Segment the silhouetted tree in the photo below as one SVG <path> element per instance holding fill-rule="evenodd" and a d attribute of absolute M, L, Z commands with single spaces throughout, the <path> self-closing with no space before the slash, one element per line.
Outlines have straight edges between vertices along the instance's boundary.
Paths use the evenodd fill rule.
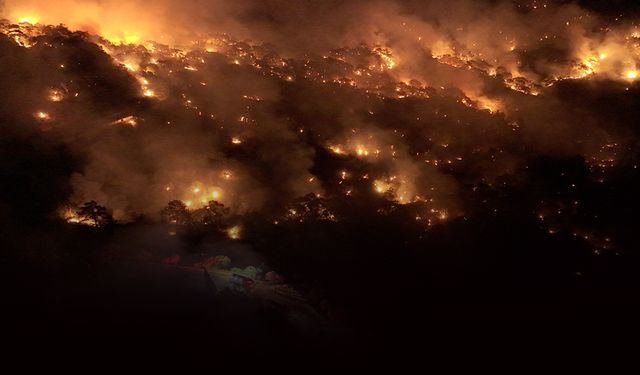
<path fill-rule="evenodd" d="M 179 200 L 174 200 L 169 202 L 165 208 L 161 212 L 161 214 L 165 220 L 171 223 L 182 225 L 190 225 L 193 221 L 191 214 L 184 203 Z"/>
<path fill-rule="evenodd" d="M 214 201 L 210 201 L 205 207 L 199 209 L 194 212 L 194 218 L 198 223 L 209 226 L 213 226 L 218 229 L 224 227 L 230 216 L 230 210 L 221 203 Z"/>
<path fill-rule="evenodd" d="M 86 224 L 98 227 L 103 227 L 112 224 L 114 221 L 112 216 L 106 208 L 100 205 L 96 201 L 86 202 L 83 206 L 78 209 L 77 214 L 79 218 L 80 223 Z"/>

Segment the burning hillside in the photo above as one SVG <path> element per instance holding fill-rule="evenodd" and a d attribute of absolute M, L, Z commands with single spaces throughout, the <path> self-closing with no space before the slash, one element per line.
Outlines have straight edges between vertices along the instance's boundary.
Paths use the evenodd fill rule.
<path fill-rule="evenodd" d="M 155 217 L 167 202 L 180 199 L 189 209 L 201 208 L 213 200 L 225 204 L 236 213 L 283 208 L 295 198 L 311 193 L 332 198 L 343 195 L 353 200 L 373 192 L 399 204 L 416 204 L 416 220 L 429 224 L 474 213 L 461 203 L 461 197 L 482 185 L 490 186 L 527 168 L 528 159 L 537 155 L 580 155 L 587 161 L 595 178 L 605 179 L 607 170 L 630 153 L 625 137 L 580 104 L 573 108 L 559 97 L 563 80 L 583 91 L 598 85 L 614 86 L 623 96 L 632 86 L 639 58 L 635 26 L 604 27 L 591 41 L 582 36 L 580 48 L 568 51 L 564 61 L 558 59 L 532 72 L 524 62 L 536 58 L 530 50 L 545 48 L 549 35 L 518 44 L 517 35 L 498 30 L 489 56 L 485 46 L 456 39 L 435 41 L 431 46 L 418 35 L 411 43 L 422 48 L 422 52 L 384 45 L 361 44 L 288 58 L 280 55 L 275 47 L 236 40 L 226 35 L 204 37 L 179 48 L 152 42 L 127 44 L 102 37 L 39 24 L 27 17 L 1 24 L 7 47 L 15 50 L 8 58 L 24 55 L 29 64 L 13 64 L 13 77 L 26 75 L 31 68 L 40 73 L 15 83 L 16 115 L 26 122 L 22 132 L 42 132 L 44 137 L 69 145 L 88 163 L 72 176 L 73 193 L 68 203 L 77 204 L 93 199 L 111 208 L 117 221 L 126 222 L 140 215 Z M 568 33 L 586 32 L 575 14 L 569 14 L 565 25 Z M 317 159 L 326 152 L 336 168 L 332 171 L 317 171 Z M 406 38 L 417 32 L 405 22 L 401 23 Z"/>
<path fill-rule="evenodd" d="M 361 246 L 409 249 L 407 258 L 449 242 L 471 247 L 451 233 L 466 233 L 480 247 L 491 247 L 481 228 L 490 223 L 502 231 L 513 223 L 532 243 L 587 250 L 588 257 L 624 255 L 638 241 L 620 212 L 638 206 L 633 191 L 637 178 L 640 51 L 640 24 L 633 17 L 615 16 L 560 1 L 450 1 L 446 3 L 407 1 L 300 2 L 196 1 L 184 4 L 168 0 L 154 2 L 78 1 L 5 1 L 0 14 L 0 81 L 5 96 L 0 105 L 5 202 L 0 205 L 0 219 L 19 223 L 18 217 L 39 217 L 67 228 L 162 225 L 170 241 L 181 238 L 196 248 L 213 233 L 249 244 L 287 272 L 293 263 L 313 268 L 303 249 L 283 261 L 281 250 L 301 241 L 312 251 L 316 243 L 357 250 L 336 257 L 348 264 L 357 264 Z M 120 259 L 145 259 L 172 256 L 171 252 L 147 256 L 128 249 L 120 238 L 100 249 Z M 302 285 L 324 277 L 307 270 L 309 277 L 293 276 Z M 582 257 L 577 267 L 561 271 L 573 275 L 587 263 Z M 332 282 L 318 288 L 331 295 Z M 384 228 L 374 235 L 367 228 Z"/>

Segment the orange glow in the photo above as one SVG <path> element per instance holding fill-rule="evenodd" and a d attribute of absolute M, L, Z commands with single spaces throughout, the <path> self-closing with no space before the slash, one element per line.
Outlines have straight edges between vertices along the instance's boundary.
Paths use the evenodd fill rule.
<path fill-rule="evenodd" d="M 227 170 L 221 173 L 222 178 L 224 178 L 226 180 L 230 180 L 233 176 L 232 172 Z"/>
<path fill-rule="evenodd" d="M 64 97 L 63 93 L 57 90 L 51 90 L 49 94 L 49 100 L 53 102 L 61 102 L 64 98 Z"/>
<path fill-rule="evenodd" d="M 241 237 L 242 228 L 239 226 L 233 226 L 235 227 L 228 228 L 226 231 L 227 236 L 231 239 L 236 240 L 240 239 Z"/>
<path fill-rule="evenodd" d="M 139 119 L 134 116 L 128 116 L 114 122 L 113 124 L 116 125 L 124 125 L 132 127 L 136 127 L 138 124 Z"/>
<path fill-rule="evenodd" d="M 364 146 L 360 145 L 356 147 L 356 152 L 358 156 L 368 156 L 369 154 L 369 152 Z"/>
<path fill-rule="evenodd" d="M 34 24 L 38 23 L 56 25 L 61 23 L 73 30 L 85 31 L 100 35 L 105 39 L 114 44 L 127 44 L 140 43 L 148 39 L 165 40 L 166 36 L 165 30 L 168 30 L 172 26 L 164 22 L 158 22 L 162 14 L 162 9 L 147 6 L 142 8 L 140 2 L 106 1 L 61 1 L 23 0 L 5 0 L 3 15 L 15 22 Z"/>
<path fill-rule="evenodd" d="M 51 116 L 49 113 L 41 111 L 34 113 L 34 117 L 39 120 L 42 121 L 47 121 L 51 120 Z"/>
<path fill-rule="evenodd" d="M 28 16 L 20 17 L 18 20 L 19 23 L 23 23 L 35 25 L 35 24 L 39 23 L 39 17 L 31 15 L 32 16 Z"/>
<path fill-rule="evenodd" d="M 329 148 L 333 153 L 338 154 L 343 154 L 345 153 L 341 147 L 339 146 L 329 146 Z"/>
<path fill-rule="evenodd" d="M 373 183 L 375 192 L 380 193 L 378 194 L 383 194 L 391 190 L 393 186 L 389 183 L 382 180 L 375 180 Z"/>

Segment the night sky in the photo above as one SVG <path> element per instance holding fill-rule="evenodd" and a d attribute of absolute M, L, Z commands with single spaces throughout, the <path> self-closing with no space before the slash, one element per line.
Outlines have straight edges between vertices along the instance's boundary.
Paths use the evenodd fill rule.
<path fill-rule="evenodd" d="M 390 353 L 415 353 L 432 346 L 456 345 L 459 332 L 512 332 L 515 327 L 571 327 L 588 336 L 595 330 L 627 331 L 637 318 L 640 283 L 638 221 L 640 178 L 640 5 L 632 1 L 512 1 L 322 0 L 74 1 L 0 1 L 0 253 L 4 310 L 10 333 L 24 339 L 79 337 L 90 342 L 120 342 L 135 336 L 160 345 L 202 341 L 198 349 L 226 355 L 254 353 L 273 358 L 333 358 L 363 361 Z"/>

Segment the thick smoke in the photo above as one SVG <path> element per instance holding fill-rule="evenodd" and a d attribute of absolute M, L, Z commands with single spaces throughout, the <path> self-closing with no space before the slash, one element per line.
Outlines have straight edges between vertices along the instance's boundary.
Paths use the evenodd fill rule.
<path fill-rule="evenodd" d="M 116 220 L 127 221 L 142 215 L 154 217 L 169 200 L 181 199 L 194 208 L 216 199 L 238 213 L 281 210 L 295 198 L 308 194 L 354 197 L 379 193 L 399 203 L 425 203 L 425 216 L 444 218 L 470 214 L 461 197 L 480 184 L 495 186 L 507 176 L 519 176 L 537 155 L 581 156 L 597 171 L 625 156 L 625 138 L 631 118 L 614 116 L 598 104 L 586 105 L 574 99 L 606 90 L 623 99 L 632 89 L 638 58 L 637 48 L 628 44 L 634 28 L 623 23 L 603 33 L 604 21 L 575 5 L 550 5 L 541 10 L 510 2 L 478 1 L 419 2 L 409 1 L 235 1 L 130 1 L 7 1 L 2 15 L 10 20 L 60 24 L 89 33 L 73 33 L 63 27 L 42 29 L 22 23 L 21 35 L 7 31 L 1 40 L 1 83 L 11 92 L 0 106 L 3 132 L 68 147 L 80 165 L 71 175 L 71 203 L 95 200 L 113 209 Z M 337 169 L 324 170 L 327 158 Z"/>

